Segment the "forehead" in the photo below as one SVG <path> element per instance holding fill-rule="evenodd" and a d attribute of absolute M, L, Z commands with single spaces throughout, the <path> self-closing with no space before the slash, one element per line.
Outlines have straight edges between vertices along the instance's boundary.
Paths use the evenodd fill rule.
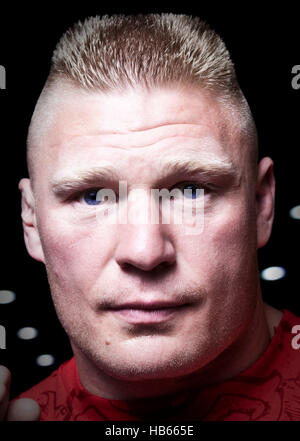
<path fill-rule="evenodd" d="M 44 143 L 44 153 L 58 165 L 71 163 L 75 166 L 91 160 L 91 156 L 96 160 L 111 158 L 115 166 L 128 159 L 145 165 L 156 158 L 159 163 L 159 158 L 180 153 L 206 155 L 210 154 L 236 162 L 238 158 L 236 131 L 237 122 L 229 118 L 224 107 L 214 98 L 198 88 L 169 86 L 151 89 L 140 88 L 115 91 L 111 93 L 89 92 L 69 87 L 58 89 L 49 110 L 51 123 L 45 132 Z"/>

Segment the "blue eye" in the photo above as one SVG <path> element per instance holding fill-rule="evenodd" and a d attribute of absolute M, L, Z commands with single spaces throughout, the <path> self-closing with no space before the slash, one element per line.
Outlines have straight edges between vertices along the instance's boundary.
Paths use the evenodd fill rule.
<path fill-rule="evenodd" d="M 85 192 L 84 191 L 83 197 L 84 201 L 89 205 L 98 205 L 102 202 L 99 200 L 97 200 L 97 195 L 99 190 L 89 190 Z"/>
<path fill-rule="evenodd" d="M 200 188 L 199 185 L 195 184 L 186 184 L 188 185 L 184 185 L 183 190 L 185 198 L 190 199 L 195 199 L 200 196 L 199 192 L 198 191 L 198 195 L 196 191 L 201 189 Z M 186 190 L 191 190 L 189 191 L 184 191 Z"/>

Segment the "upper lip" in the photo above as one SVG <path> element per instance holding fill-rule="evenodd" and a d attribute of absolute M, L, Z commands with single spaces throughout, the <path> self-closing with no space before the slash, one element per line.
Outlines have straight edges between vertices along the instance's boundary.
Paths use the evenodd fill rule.
<path fill-rule="evenodd" d="M 151 310 L 155 310 L 171 308 L 179 307 L 188 305 L 188 302 L 175 302 L 169 301 L 171 302 L 162 301 L 148 302 L 139 301 L 135 302 L 130 302 L 119 304 L 113 305 L 108 308 L 109 309 L 121 310 L 122 309 L 132 309 Z"/>

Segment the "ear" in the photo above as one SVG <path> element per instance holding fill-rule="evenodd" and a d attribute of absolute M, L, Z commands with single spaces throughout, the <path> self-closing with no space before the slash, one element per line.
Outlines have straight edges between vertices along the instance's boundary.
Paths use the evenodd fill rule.
<path fill-rule="evenodd" d="M 260 248 L 264 246 L 268 241 L 271 233 L 274 216 L 275 190 L 275 181 L 273 169 L 273 161 L 268 157 L 264 157 L 258 165 L 256 192 L 256 211 L 257 233 L 257 247 Z"/>
<path fill-rule="evenodd" d="M 38 261 L 45 263 L 44 259 L 44 255 L 37 226 L 36 220 L 35 203 L 35 199 L 32 191 L 30 179 L 24 178 L 19 182 L 19 188 L 22 194 L 22 213 L 21 213 L 24 235 L 25 244 L 28 252 L 31 257 Z"/>

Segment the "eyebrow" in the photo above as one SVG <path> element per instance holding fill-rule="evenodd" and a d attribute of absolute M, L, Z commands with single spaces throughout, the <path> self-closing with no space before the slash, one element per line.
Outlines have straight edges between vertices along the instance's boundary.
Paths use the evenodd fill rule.
<path fill-rule="evenodd" d="M 193 157 L 189 157 L 179 158 L 174 158 L 169 160 L 166 164 L 162 166 L 162 171 L 161 178 L 164 179 L 170 175 L 183 174 L 194 174 L 198 173 L 202 175 L 206 175 L 213 176 L 211 175 L 219 176 L 238 177 L 238 171 L 236 167 L 233 162 L 227 159 L 223 159 L 216 157 L 212 155 L 208 155 L 204 158 L 196 159 Z"/>
<path fill-rule="evenodd" d="M 95 186 L 99 181 L 103 181 L 110 182 L 114 180 L 118 180 L 119 178 L 117 171 L 113 166 L 106 165 L 104 166 L 92 167 L 86 170 L 82 169 L 73 172 L 73 174 L 63 176 L 52 179 L 50 184 L 53 192 L 57 197 L 62 196 L 73 191 L 77 191 L 83 187 L 87 188 Z"/>
<path fill-rule="evenodd" d="M 172 176 L 181 175 L 192 175 L 199 174 L 204 177 L 212 176 L 216 177 L 221 176 L 230 178 L 238 183 L 239 179 L 239 174 L 235 165 L 227 159 L 222 159 L 211 156 L 209 156 L 204 159 L 198 159 L 186 157 L 169 159 L 165 163 L 159 162 L 159 167 L 161 170 L 160 176 L 157 180 L 157 184 L 161 183 Z M 84 188 L 86 189 L 95 187 L 101 182 L 110 183 L 125 179 L 121 178 L 116 168 L 111 165 L 106 165 L 85 169 L 75 170 L 72 174 L 54 178 L 52 179 L 50 184 L 53 192 L 56 196 L 61 197 Z"/>

